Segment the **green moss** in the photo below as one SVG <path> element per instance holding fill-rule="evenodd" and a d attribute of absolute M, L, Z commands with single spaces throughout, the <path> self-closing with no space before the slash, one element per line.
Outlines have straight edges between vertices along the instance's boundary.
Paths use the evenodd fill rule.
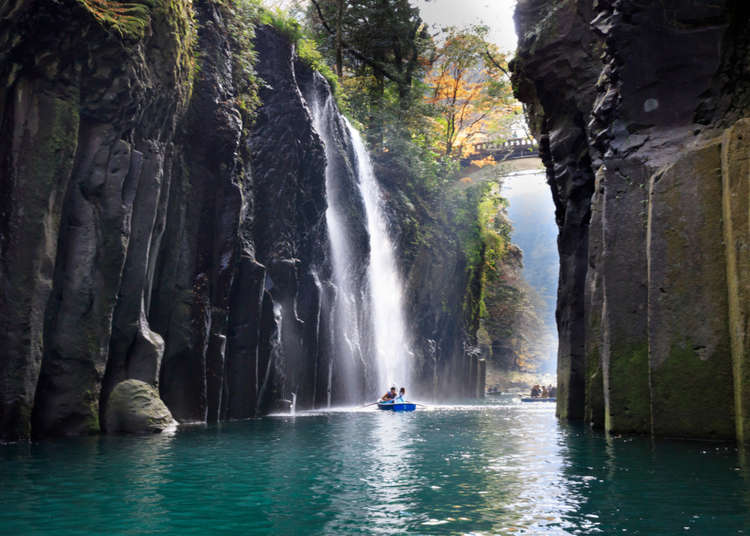
<path fill-rule="evenodd" d="M 724 132 L 722 147 L 722 207 L 725 253 L 727 265 L 728 311 L 735 392 L 735 404 L 737 439 L 742 443 L 750 442 L 750 348 L 750 336 L 748 322 L 750 299 L 750 255 L 747 254 L 750 249 L 750 226 L 748 226 L 748 214 L 750 214 L 750 184 L 747 178 L 750 173 L 750 162 L 741 156 L 747 153 L 750 136 L 750 119 L 743 119 Z"/>
<path fill-rule="evenodd" d="M 83 399 L 84 407 L 88 409 L 85 420 L 81 428 L 81 432 L 91 435 L 97 434 L 101 431 L 99 417 L 99 395 L 88 389 L 83 395 Z"/>
<path fill-rule="evenodd" d="M 733 414 L 733 385 L 731 375 L 716 364 L 729 358 L 724 350 L 717 351 L 707 359 L 701 359 L 699 353 L 686 343 L 671 345 L 668 360 L 652 369 L 653 427 L 655 435 L 678 437 L 692 437 L 730 439 L 735 437 Z"/>
<path fill-rule="evenodd" d="M 40 101 L 40 109 L 46 120 L 41 125 L 32 162 L 32 172 L 27 180 L 40 195 L 46 196 L 57 187 L 58 183 L 64 183 L 61 178 L 69 176 L 72 170 L 78 137 L 79 116 L 77 103 L 60 99 L 51 98 Z M 35 224 L 41 223 L 43 217 L 47 210 L 47 204 L 45 199 L 35 205 L 43 211 L 39 215 L 40 221 L 29 222 Z"/>
<path fill-rule="evenodd" d="M 648 354 L 648 346 L 647 342 L 643 342 L 611 348 L 610 352 L 609 375 L 609 403 L 605 417 L 605 427 L 608 431 L 618 433 L 650 433 L 650 400 Z"/>
<path fill-rule="evenodd" d="M 144 38 L 149 28 L 154 28 L 151 34 L 156 44 L 150 49 L 163 56 L 158 61 L 169 67 L 168 71 L 173 71 L 174 78 L 171 82 L 178 93 L 180 104 L 185 105 L 190 98 L 194 73 L 196 69 L 196 59 L 195 48 L 197 41 L 197 33 L 192 4 L 192 0 L 135 0 L 127 2 L 115 0 L 76 0 L 104 29 L 118 33 L 123 39 L 136 41 Z"/>
<path fill-rule="evenodd" d="M 601 317 L 593 311 L 589 313 L 587 335 L 588 342 L 585 363 L 586 370 L 585 377 L 585 420 L 596 428 L 604 428 L 605 422 L 604 392 L 602 363 L 599 342 L 601 338 Z"/>
<path fill-rule="evenodd" d="M 232 48 L 232 64 L 233 78 L 237 95 L 236 100 L 238 107 L 242 113 L 245 125 L 249 126 L 259 105 L 258 91 L 261 84 L 254 67 L 257 59 L 253 41 L 255 37 L 255 28 L 258 23 L 260 11 L 260 6 L 258 0 L 234 0 L 222 2 L 220 6 L 229 32 Z"/>
<path fill-rule="evenodd" d="M 488 316 L 486 300 L 486 291 L 490 274 L 496 273 L 510 245 L 511 226 L 502 214 L 507 206 L 507 200 L 501 197 L 499 184 L 495 182 L 486 182 L 464 189 L 459 189 L 453 201 L 453 220 L 464 255 L 468 279 L 464 303 L 464 313 L 469 325 L 478 325 L 479 320 Z"/>
<path fill-rule="evenodd" d="M 322 74 L 329 82 L 333 91 L 337 93 L 339 86 L 337 78 L 318 51 L 313 40 L 307 35 L 299 23 L 282 10 L 270 10 L 261 6 L 259 0 L 224 0 L 215 2 L 224 16 L 232 43 L 232 58 L 233 78 L 237 95 L 236 102 L 245 119 L 245 125 L 250 125 L 260 104 L 258 92 L 262 83 L 255 70 L 257 56 L 254 48 L 255 28 L 259 25 L 271 26 L 288 39 L 294 45 L 297 56 L 305 63 Z"/>
<path fill-rule="evenodd" d="M 586 360 L 586 369 L 585 416 L 585 420 L 594 427 L 599 429 L 604 427 L 605 414 L 604 403 L 603 380 L 603 375 L 600 352 L 598 348 L 587 353 Z"/>
<path fill-rule="evenodd" d="M 570 419 L 569 394 L 570 390 L 569 385 L 569 375 L 564 374 L 558 375 L 556 409 L 556 416 L 561 419 Z"/>
<path fill-rule="evenodd" d="M 163 25 L 166 31 L 160 29 L 160 33 L 166 34 L 165 42 L 163 46 L 170 57 L 168 61 L 175 66 L 174 73 L 174 83 L 180 95 L 180 105 L 185 106 L 190 99 L 197 66 L 198 51 L 197 24 L 192 6 L 192 0 L 158 0 L 153 11 L 153 16 L 159 25 Z"/>

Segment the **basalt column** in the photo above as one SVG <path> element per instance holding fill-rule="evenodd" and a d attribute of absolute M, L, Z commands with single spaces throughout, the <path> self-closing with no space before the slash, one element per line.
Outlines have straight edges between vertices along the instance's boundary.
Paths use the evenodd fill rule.
<path fill-rule="evenodd" d="M 558 319 L 560 337 L 558 415 L 583 419 L 614 432 L 654 433 L 667 436 L 727 438 L 745 435 L 747 407 L 747 227 L 747 149 L 744 118 L 750 115 L 747 69 L 749 7 L 744 2 L 650 2 L 623 0 L 614 2 L 523 0 L 518 3 L 519 54 L 513 63 L 515 92 L 528 106 L 530 124 L 538 136 L 559 216 L 561 268 Z"/>

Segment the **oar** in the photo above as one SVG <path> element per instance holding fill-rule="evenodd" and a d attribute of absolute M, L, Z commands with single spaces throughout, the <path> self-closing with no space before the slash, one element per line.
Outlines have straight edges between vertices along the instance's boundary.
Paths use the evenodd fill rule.
<path fill-rule="evenodd" d="M 378 404 L 381 401 L 376 401 L 376 402 L 364 405 L 363 407 L 370 407 L 370 406 Z"/>
<path fill-rule="evenodd" d="M 409 401 L 405 401 L 401 402 L 395 402 L 395 404 L 412 404 L 418 406 L 424 407 L 428 407 L 427 405 L 420 403 Z"/>

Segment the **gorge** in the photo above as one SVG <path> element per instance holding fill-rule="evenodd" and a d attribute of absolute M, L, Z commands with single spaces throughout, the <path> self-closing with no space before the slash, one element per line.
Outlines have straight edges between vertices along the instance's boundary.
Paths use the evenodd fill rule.
<path fill-rule="evenodd" d="M 223 534 L 418 535 L 745 534 L 750 524 L 750 354 L 750 4 L 743 0 L 25 0 L 0 0 L 0 505 L 2 534 Z M 405 388 L 409 411 L 376 402 L 391 385 Z M 514 12 L 518 46 L 513 54 L 492 40 L 508 32 Z"/>
<path fill-rule="evenodd" d="M 268 412 L 296 394 L 299 409 L 358 402 L 380 390 L 383 382 L 406 382 L 409 341 L 403 321 L 398 272 L 381 208 L 382 200 L 362 140 L 338 112 L 327 82 L 296 56 L 291 40 L 267 25 L 253 28 L 260 107 L 252 119 L 238 102 L 253 89 L 237 77 L 248 52 L 239 48 L 243 32 L 253 31 L 252 22 L 217 2 L 147 4 L 121 27 L 104 25 L 87 2 L 40 6 L 30 2 L 6 3 L 1 14 L 4 88 L 2 92 L 2 260 L 0 306 L 3 358 L 0 362 L 0 433 L 4 439 L 97 433 L 102 429 L 108 396 L 119 382 L 130 378 L 153 384 L 178 422 L 195 422 L 245 418 Z M 459 303 L 441 315 L 454 326 L 443 354 L 440 341 L 415 342 L 432 350 L 426 391 L 470 382 L 463 349 L 468 341 Z M 64 37 L 48 31 L 41 41 L 33 35 L 62 21 L 77 30 Z"/>
<path fill-rule="evenodd" d="M 294 37 L 231 4 L 211 0 L 123 3 L 95 0 L 46 3 L 12 0 L 0 7 L 0 65 L 5 83 L 0 91 L 0 348 L 0 436 L 4 440 L 103 432 L 108 396 L 124 380 L 140 380 L 154 387 L 179 422 L 210 422 L 248 418 L 279 409 L 295 394 L 299 410 L 363 402 L 391 382 L 408 383 L 413 392 L 428 399 L 482 395 L 483 357 L 477 334 L 484 317 L 485 244 L 470 245 L 475 215 L 460 223 L 473 189 L 436 209 L 424 203 L 385 156 L 372 161 L 357 130 L 339 111 L 334 88 L 298 50 Z M 748 8 L 738 1 L 668 3 L 520 0 L 517 7 L 519 49 L 511 66 L 516 94 L 526 104 L 529 123 L 540 145 L 559 225 L 560 281 L 557 301 L 559 416 L 616 432 L 743 440 L 747 419 L 748 172 L 746 167 Z"/>

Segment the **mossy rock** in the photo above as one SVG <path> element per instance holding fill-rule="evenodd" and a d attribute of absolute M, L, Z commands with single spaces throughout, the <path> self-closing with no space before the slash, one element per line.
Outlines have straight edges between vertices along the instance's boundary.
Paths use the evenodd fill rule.
<path fill-rule="evenodd" d="M 172 427 L 176 424 L 169 410 L 160 398 L 157 390 L 146 382 L 130 379 L 121 382 L 116 385 L 109 398 L 107 405 L 105 419 L 105 425 L 107 433 L 158 433 Z"/>

